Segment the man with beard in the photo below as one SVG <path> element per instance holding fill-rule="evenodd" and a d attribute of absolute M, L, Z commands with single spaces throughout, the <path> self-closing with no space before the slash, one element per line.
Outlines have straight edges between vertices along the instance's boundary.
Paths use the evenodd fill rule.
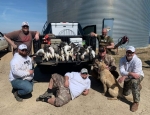
<path fill-rule="evenodd" d="M 16 51 L 17 53 L 17 49 L 19 45 L 23 43 L 23 44 L 27 45 L 28 50 L 28 54 L 30 54 L 31 56 L 32 52 L 32 40 L 34 37 L 36 41 L 37 40 L 39 39 L 39 32 L 35 31 L 29 31 L 29 23 L 27 22 L 22 22 L 22 29 L 20 30 L 11 32 L 4 35 L 4 38 L 9 42 L 7 43 L 11 44 L 8 39 L 10 39 L 15 42 L 14 43 L 16 46 L 13 47 L 13 55 Z"/>
<path fill-rule="evenodd" d="M 15 53 L 13 58 L 10 63 L 11 67 L 10 73 L 9 75 L 9 79 L 13 88 L 13 92 L 14 96 L 15 97 L 17 101 L 23 101 L 23 99 L 21 97 L 28 94 L 32 92 L 33 88 L 33 84 L 32 80 L 34 75 L 34 71 L 32 67 L 33 67 L 32 60 L 27 54 L 27 46 L 24 44 L 22 44 L 18 46 L 18 52 Z"/>
<path fill-rule="evenodd" d="M 107 53 L 111 54 L 111 49 L 115 48 L 114 47 L 114 43 L 113 39 L 109 36 L 107 36 L 107 29 L 105 28 L 103 28 L 102 33 L 102 35 L 99 35 L 93 32 L 92 32 L 89 34 L 93 37 L 96 37 L 97 38 L 99 43 L 99 48 L 101 46 L 105 46 L 107 51 Z"/>
<path fill-rule="evenodd" d="M 66 73 L 64 77 L 58 74 L 53 74 L 50 80 L 49 85 L 47 90 L 44 94 L 39 96 L 36 100 L 36 101 L 40 101 L 49 103 L 57 107 L 63 106 L 63 105 L 67 103 L 71 100 L 75 99 L 77 97 L 82 94 L 85 95 L 86 95 L 90 92 L 89 91 L 91 84 L 91 82 L 89 78 L 88 77 L 88 70 L 85 68 L 84 68 L 80 71 L 82 72 L 70 72 Z M 55 92 L 54 88 L 56 88 L 56 97 L 54 96 L 54 92 Z"/>
<path fill-rule="evenodd" d="M 119 69 L 120 71 L 121 76 L 118 80 L 119 84 L 120 83 L 124 82 L 123 91 L 123 95 L 127 96 L 128 95 L 132 92 L 133 98 L 133 103 L 131 107 L 131 111 L 134 112 L 138 110 L 139 103 L 140 99 L 140 91 L 142 88 L 141 84 L 140 84 L 143 79 L 144 75 L 143 71 L 142 70 L 142 63 L 140 59 L 139 59 L 135 53 L 135 48 L 132 46 L 128 46 L 130 47 L 127 47 L 126 51 L 126 55 L 120 59 Z"/>
<path fill-rule="evenodd" d="M 102 62 L 104 62 L 106 65 L 106 67 L 116 79 L 119 77 L 119 73 L 115 70 L 117 69 L 114 57 L 113 57 L 110 55 L 106 53 L 106 48 L 104 46 L 100 46 L 99 48 L 99 52 L 95 59 L 93 61 L 93 67 L 95 67 L 96 64 L 97 66 L 97 61 Z M 92 68 L 94 69 L 91 71 L 92 77 L 96 77 L 96 79 L 98 75 L 97 68 Z"/>

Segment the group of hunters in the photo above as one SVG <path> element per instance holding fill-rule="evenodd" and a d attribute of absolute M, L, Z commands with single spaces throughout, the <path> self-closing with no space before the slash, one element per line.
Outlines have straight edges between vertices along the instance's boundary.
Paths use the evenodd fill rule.
<path fill-rule="evenodd" d="M 107 68 L 112 74 L 116 80 L 120 83 L 124 82 L 123 89 L 123 95 L 126 96 L 132 93 L 133 97 L 133 102 L 131 107 L 131 111 L 134 112 L 138 110 L 138 108 L 140 100 L 140 91 L 142 88 L 141 84 L 140 84 L 144 77 L 144 74 L 142 70 L 142 63 L 135 53 L 135 48 L 132 46 L 127 47 L 125 56 L 120 59 L 119 66 L 120 76 L 119 78 L 119 74 L 116 69 L 117 69 L 116 65 L 115 60 L 111 54 L 110 56 L 111 49 L 113 49 L 115 45 L 112 38 L 109 36 L 107 36 L 107 30 L 105 27 L 102 31 L 102 35 L 99 35 L 93 32 L 90 33 L 91 37 L 96 38 L 98 38 L 97 39 L 99 43 L 99 51 L 97 57 L 95 58 L 105 63 Z M 33 54 L 31 53 L 32 45 L 32 39 L 38 40 L 39 38 L 39 32 L 37 31 L 29 31 L 29 24 L 28 22 L 24 22 L 22 23 L 22 27 L 20 30 L 11 32 L 4 35 L 3 36 L 11 45 L 10 40 L 12 40 L 16 46 L 17 47 L 13 47 L 13 57 L 10 63 L 11 68 L 10 72 L 9 77 L 10 82 L 13 88 L 13 93 L 16 100 L 20 102 L 24 100 L 23 99 L 22 97 L 33 92 L 33 82 L 34 72 L 33 65 L 34 59 L 30 58 L 28 54 Z M 91 81 L 89 78 L 89 73 L 87 69 L 86 68 L 82 68 L 80 72 L 68 72 L 64 75 L 57 74 L 57 73 L 51 75 L 51 79 L 50 79 L 48 87 L 46 91 L 35 100 L 49 103 L 57 107 L 63 106 L 65 104 L 74 99 L 80 95 L 85 95 L 89 94 L 89 92 L 91 85 Z M 93 78 L 98 72 L 93 70 Z"/>

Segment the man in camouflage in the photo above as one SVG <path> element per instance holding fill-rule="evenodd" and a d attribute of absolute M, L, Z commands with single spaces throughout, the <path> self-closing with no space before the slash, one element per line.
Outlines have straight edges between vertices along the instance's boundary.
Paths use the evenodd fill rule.
<path fill-rule="evenodd" d="M 93 32 L 92 31 L 90 35 L 93 37 L 96 37 L 97 38 L 99 43 L 99 48 L 101 46 L 105 46 L 107 51 L 107 53 L 111 54 L 111 49 L 114 49 L 114 43 L 113 39 L 109 36 L 107 36 L 107 30 L 105 27 L 102 31 L 102 35 L 99 35 Z"/>
<path fill-rule="evenodd" d="M 141 84 L 140 84 L 144 77 L 144 74 L 142 70 L 142 63 L 140 59 L 139 59 L 135 53 L 135 48 L 132 46 L 128 46 L 130 47 L 127 47 L 126 51 L 126 55 L 120 59 L 120 61 L 119 68 L 121 76 L 118 80 L 118 82 L 122 83 L 123 82 L 124 82 L 123 91 L 123 95 L 127 96 L 128 95 L 132 92 L 133 98 L 133 103 L 131 107 L 131 111 L 134 112 L 138 110 L 138 108 L 140 100 L 140 91 L 142 88 Z"/>
<path fill-rule="evenodd" d="M 80 71 L 82 72 L 69 72 L 65 74 L 65 77 L 62 76 L 58 74 L 53 74 L 50 80 L 48 89 L 47 90 L 44 94 L 39 96 L 36 100 L 37 101 L 47 102 L 57 107 L 63 106 L 63 105 L 67 103 L 71 100 L 75 99 L 77 97 L 82 94 L 85 95 L 86 95 L 90 92 L 89 91 L 91 84 L 91 82 L 89 78 L 88 77 L 88 70 L 84 68 Z M 54 96 L 55 89 L 56 87 L 56 96 Z"/>
<path fill-rule="evenodd" d="M 94 67 L 95 63 L 96 65 L 96 60 L 101 61 L 103 61 L 107 66 L 107 68 L 117 80 L 118 76 L 119 78 L 119 74 L 116 70 L 117 66 L 116 68 L 115 60 L 111 55 L 107 54 L 106 53 L 106 48 L 104 46 L 100 46 L 99 49 L 99 54 L 95 59 L 93 62 L 93 66 Z M 98 75 L 96 74 L 98 73 L 96 68 L 94 68 L 93 67 L 92 73 L 92 76 L 97 78 Z"/>

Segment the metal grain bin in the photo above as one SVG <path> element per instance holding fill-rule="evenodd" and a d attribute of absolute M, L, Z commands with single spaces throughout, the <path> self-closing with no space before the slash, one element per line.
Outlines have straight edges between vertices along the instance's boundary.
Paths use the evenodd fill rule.
<path fill-rule="evenodd" d="M 78 22 L 84 27 L 88 25 L 96 25 L 96 32 L 101 35 L 101 32 L 103 24 L 103 19 L 112 18 L 114 19 L 113 23 L 113 27 L 112 30 L 113 30 L 112 35 L 113 38 L 115 43 L 117 43 L 118 39 L 123 36 L 126 35 L 128 36 L 130 40 L 128 45 L 132 45 L 136 47 L 143 47 L 148 46 L 149 42 L 150 21 L 150 0 L 47 0 L 47 21 L 50 22 L 61 22 L 65 21 L 71 22 L 73 21 Z"/>

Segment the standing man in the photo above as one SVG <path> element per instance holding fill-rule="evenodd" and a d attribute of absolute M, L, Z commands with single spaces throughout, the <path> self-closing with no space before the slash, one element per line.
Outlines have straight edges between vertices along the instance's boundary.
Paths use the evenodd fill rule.
<path fill-rule="evenodd" d="M 116 65 L 115 60 L 111 55 L 107 54 L 106 53 L 106 48 L 104 46 L 100 46 L 99 49 L 99 54 L 95 59 L 93 63 L 93 67 L 95 67 L 96 63 L 96 60 L 103 62 L 102 61 L 107 65 L 107 68 L 117 80 L 118 76 L 119 78 L 119 73 L 115 70 L 117 69 Z M 92 73 L 93 75 L 92 76 L 97 78 L 98 75 L 96 74 L 98 73 L 96 68 L 93 68 Z"/>
<path fill-rule="evenodd" d="M 139 59 L 135 53 L 135 48 L 132 46 L 128 46 L 130 47 L 127 47 L 126 51 L 126 55 L 120 59 L 120 62 L 119 67 L 121 76 L 118 80 L 118 82 L 122 83 L 123 82 L 124 82 L 123 91 L 123 95 L 127 96 L 128 95 L 132 92 L 133 98 L 133 103 L 131 107 L 131 111 L 134 112 L 138 110 L 138 108 L 140 100 L 140 91 L 142 88 L 141 84 L 140 84 L 143 79 L 144 75 L 143 71 L 142 70 L 142 63 L 140 59 Z"/>
<path fill-rule="evenodd" d="M 107 50 L 107 53 L 111 54 L 111 49 L 115 48 L 114 47 L 114 43 L 113 39 L 109 36 L 107 36 L 107 29 L 105 28 L 103 28 L 102 33 L 102 35 L 99 35 L 93 32 L 92 32 L 89 34 L 93 37 L 96 37 L 98 39 L 99 45 L 100 46 L 105 46 Z"/>
<path fill-rule="evenodd" d="M 80 71 L 82 72 L 69 72 L 65 74 L 65 77 L 62 76 L 58 74 L 53 74 L 50 80 L 49 85 L 47 90 L 44 94 L 39 96 L 36 101 L 40 101 L 47 102 L 57 107 L 63 106 L 63 105 L 67 103 L 72 99 L 72 100 L 79 96 L 79 95 L 84 94 L 82 95 L 86 95 L 90 92 L 89 91 L 91 84 L 91 82 L 89 78 L 88 77 L 88 70 L 84 68 Z M 54 91 L 53 88 L 57 88 L 57 92 L 56 97 L 53 95 Z"/>
<path fill-rule="evenodd" d="M 10 63 L 11 68 L 9 78 L 10 81 L 14 91 L 14 97 L 15 97 L 17 101 L 23 101 L 23 98 L 22 100 L 21 96 L 26 95 L 32 92 L 33 88 L 33 84 L 32 80 L 34 75 L 34 70 L 32 68 L 32 62 L 31 58 L 27 55 L 27 46 L 24 44 L 22 44 L 18 46 L 18 52 L 15 53 L 13 58 Z"/>
<path fill-rule="evenodd" d="M 19 45 L 23 43 L 23 44 L 27 45 L 28 50 L 28 54 L 30 54 L 31 56 L 32 52 L 32 39 L 35 38 L 35 40 L 39 40 L 39 32 L 35 31 L 29 31 L 29 23 L 27 22 L 22 22 L 22 29 L 17 31 L 14 31 L 10 33 L 5 34 L 4 37 L 7 41 L 10 45 L 11 44 L 13 47 L 13 55 L 16 51 L 17 52 L 18 49 L 17 49 Z M 12 40 L 13 42 L 14 40 L 14 44 L 12 45 Z"/>

